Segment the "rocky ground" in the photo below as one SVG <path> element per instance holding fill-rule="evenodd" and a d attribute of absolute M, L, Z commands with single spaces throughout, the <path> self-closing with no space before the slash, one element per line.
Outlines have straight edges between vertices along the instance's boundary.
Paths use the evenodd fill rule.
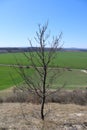
<path fill-rule="evenodd" d="M 42 121 L 40 118 L 40 105 L 28 103 L 1 103 L 0 106 L 0 130 L 87 130 L 87 106 L 82 106 L 71 104 L 65 104 L 67 105 L 62 104 L 62 105 L 55 103 L 50 103 L 46 104 L 45 109 L 46 114 L 45 119 L 45 121 Z"/>

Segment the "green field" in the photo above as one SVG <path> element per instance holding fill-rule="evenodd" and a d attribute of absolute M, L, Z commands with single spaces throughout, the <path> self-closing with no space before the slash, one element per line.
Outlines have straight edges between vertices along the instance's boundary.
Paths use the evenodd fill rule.
<path fill-rule="evenodd" d="M 59 76 L 60 74 L 57 75 L 57 78 L 55 82 L 53 83 L 52 88 L 57 88 L 61 86 L 65 83 L 66 83 L 65 89 L 66 88 L 70 89 L 79 88 L 83 88 L 87 86 L 87 74 L 81 71 L 80 69 L 86 69 L 87 67 L 87 52 L 59 52 L 58 54 L 57 52 L 56 58 L 54 62 L 55 63 L 50 65 L 53 67 L 59 66 L 57 67 L 61 68 L 65 67 L 66 68 L 70 68 L 73 70 L 71 71 L 70 71 L 67 69 L 63 71 L 62 72 L 61 76 Z M 0 66 L 0 90 L 1 90 L 14 86 L 14 83 L 10 75 L 11 74 L 14 79 L 15 83 L 19 83 L 23 81 L 22 80 L 16 70 L 11 67 L 8 67 Z M 18 62 L 24 64 L 24 65 L 28 65 L 28 62 L 22 53 L 5 53 L 7 54 L 3 53 L 5 54 L 0 54 L 0 64 L 17 64 Z M 28 73 L 32 73 L 32 70 L 28 70 L 31 71 Z M 39 66 L 38 62 L 37 65 Z"/>
<path fill-rule="evenodd" d="M 67 67 L 75 69 L 86 69 L 87 67 L 87 52 L 61 52 L 57 54 L 57 57 L 55 62 L 56 66 L 58 63 L 59 67 Z"/>
<path fill-rule="evenodd" d="M 51 64 L 51 66 L 59 66 L 60 68 L 63 67 L 67 67 L 75 69 L 86 69 L 87 67 L 87 52 L 58 52 L 55 59 L 54 64 Z M 5 53 L 7 54 L 3 53 L 5 54 L 0 54 L 0 64 L 17 64 L 17 62 L 24 64 L 28 64 L 28 62 L 26 58 L 24 57 L 23 53 Z M 38 62 L 37 65 L 39 66 Z"/>
<path fill-rule="evenodd" d="M 18 83 L 22 82 L 22 80 L 18 73 L 12 68 L 8 67 L 4 67 L 0 66 L 0 90 L 1 90 L 14 86 L 14 84 Z M 15 80 L 15 83 L 14 82 Z"/>

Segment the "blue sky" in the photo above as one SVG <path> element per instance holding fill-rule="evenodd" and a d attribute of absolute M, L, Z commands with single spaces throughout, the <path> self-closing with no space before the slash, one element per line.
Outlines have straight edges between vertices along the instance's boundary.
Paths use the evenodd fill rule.
<path fill-rule="evenodd" d="M 60 44 L 64 43 L 63 47 L 70 47 L 87 48 L 87 0 L 0 0 L 0 47 L 25 47 L 29 45 L 28 40 L 28 38 L 33 39 L 33 38 L 35 35 L 35 33 L 38 29 L 38 24 L 44 24 L 47 20 L 49 21 L 48 30 L 49 31 L 50 29 L 51 33 L 51 37 L 53 34 L 54 36 L 59 34 L 62 30 L 63 34 L 62 39 Z"/>

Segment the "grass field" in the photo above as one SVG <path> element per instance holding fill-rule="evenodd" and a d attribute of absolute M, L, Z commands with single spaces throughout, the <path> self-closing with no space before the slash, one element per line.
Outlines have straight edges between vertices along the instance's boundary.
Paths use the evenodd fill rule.
<path fill-rule="evenodd" d="M 0 90 L 2 90 L 13 86 L 18 83 L 22 82 L 22 80 L 18 73 L 12 68 L 10 67 L 4 67 L 0 66 Z M 14 78 L 15 84 L 13 81 Z"/>
<path fill-rule="evenodd" d="M 58 52 L 56 56 L 56 58 L 53 65 L 52 63 L 51 66 L 59 66 L 60 68 L 63 67 L 67 67 L 75 69 L 86 69 L 87 67 L 87 52 Z M 17 62 L 24 64 L 28 64 L 29 63 L 22 53 L 5 53 L 7 54 L 3 53 L 5 54 L 0 54 L 0 64 L 17 64 Z M 38 62 L 37 65 L 39 66 Z"/>
<path fill-rule="evenodd" d="M 61 52 L 57 54 L 57 57 L 55 61 L 56 66 L 58 63 L 59 67 L 67 67 L 75 69 L 86 69 L 87 67 L 87 52 Z"/>
<path fill-rule="evenodd" d="M 80 69 L 86 69 L 87 67 L 87 52 L 59 52 L 58 54 L 57 52 L 56 60 L 55 58 L 54 64 L 51 64 L 52 68 L 54 65 L 54 67 L 59 66 L 60 68 L 64 67 L 68 68 L 72 68 L 72 71 L 70 71 L 67 69 L 62 72 L 61 76 L 57 75 L 57 78 L 52 87 L 52 88 L 56 88 L 62 86 L 65 82 L 66 84 L 65 88 L 71 89 L 78 88 L 83 88 L 87 86 L 87 74 L 81 71 Z M 14 86 L 14 82 L 13 82 L 11 77 L 10 74 L 13 75 L 13 76 L 15 83 L 19 83 L 23 81 L 22 80 L 18 74 L 13 68 L 9 67 L 0 66 L 0 90 L 1 90 Z M 26 65 L 28 65 L 28 61 L 25 59 L 23 54 L 19 53 L 5 53 L 7 54 L 3 53 L 5 54 L 0 54 L 0 64 L 16 64 L 18 60 L 19 64 L 20 62 Z M 32 70 L 29 70 L 31 75 L 32 71 Z M 39 66 L 38 62 L 37 65 Z"/>

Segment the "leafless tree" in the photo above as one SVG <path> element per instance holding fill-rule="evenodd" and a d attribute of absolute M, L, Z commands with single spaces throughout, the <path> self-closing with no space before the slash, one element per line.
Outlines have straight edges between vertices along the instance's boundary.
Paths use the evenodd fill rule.
<path fill-rule="evenodd" d="M 49 40 L 50 35 L 51 34 L 47 33 L 48 23 L 46 23 L 46 24 L 42 26 L 40 25 L 38 26 L 39 28 L 38 32 L 36 32 L 35 43 L 38 43 L 38 46 L 34 48 L 33 45 L 32 41 L 30 39 L 29 42 L 30 46 L 29 53 L 24 53 L 24 54 L 26 58 L 29 62 L 29 65 L 26 70 L 27 70 L 27 72 L 26 72 L 24 67 L 20 67 L 20 74 L 24 80 L 27 85 L 26 88 L 27 89 L 31 92 L 36 93 L 34 94 L 38 95 L 41 100 L 41 119 L 44 120 L 45 115 L 44 111 L 44 107 L 47 96 L 49 96 L 49 91 L 48 91 L 53 81 L 54 78 L 55 80 L 55 73 L 52 73 L 50 76 L 49 74 L 52 70 L 51 62 L 53 65 L 53 62 L 56 57 L 56 52 L 60 50 L 60 49 L 59 45 L 62 33 L 61 32 L 57 38 L 57 36 L 52 38 L 52 40 L 50 43 Z M 31 70 L 31 68 L 34 74 L 30 74 L 29 75 L 28 70 Z"/>

